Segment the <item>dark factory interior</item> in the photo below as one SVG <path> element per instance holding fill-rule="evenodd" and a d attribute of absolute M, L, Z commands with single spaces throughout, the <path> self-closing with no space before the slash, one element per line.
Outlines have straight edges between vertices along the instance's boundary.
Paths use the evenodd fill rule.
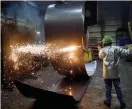
<path fill-rule="evenodd" d="M 132 109 L 132 68 L 132 1 L 62 1 L 64 0 L 56 1 L 34 1 L 22 0 L 20 1 L 1 1 L 1 109 L 51 109 L 55 108 L 64 109 Z"/>

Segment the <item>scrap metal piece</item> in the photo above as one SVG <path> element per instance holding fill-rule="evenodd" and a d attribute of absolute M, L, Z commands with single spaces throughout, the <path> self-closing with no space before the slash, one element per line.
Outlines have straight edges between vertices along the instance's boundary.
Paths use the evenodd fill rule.
<path fill-rule="evenodd" d="M 83 73 L 86 75 L 82 75 L 75 78 L 64 78 L 59 80 L 61 81 L 59 81 L 55 84 L 47 89 L 42 89 L 42 86 L 37 88 L 38 87 L 35 87 L 26 83 L 22 82 L 18 80 L 14 80 L 14 82 L 19 91 L 26 97 L 31 98 L 37 99 L 41 99 L 41 98 L 50 100 L 54 99 L 54 100 L 58 99 L 63 101 L 67 100 L 67 102 L 70 102 L 75 103 L 81 101 L 82 98 L 85 92 L 90 81 L 91 77 L 87 75 L 90 75 L 92 73 L 93 75 L 96 69 L 96 62 L 95 60 L 94 62 L 88 63 L 86 67 L 89 68 L 90 68 L 94 67 L 95 69 L 93 70 L 86 70 L 89 72 L 85 73 L 87 72 Z"/>
<path fill-rule="evenodd" d="M 18 89 L 25 97 L 38 99 L 42 97 L 48 98 L 46 97 L 48 96 L 49 98 L 49 95 L 53 97 L 57 97 L 56 96 L 58 97 L 60 95 L 61 97 L 62 94 L 53 94 L 56 92 L 53 92 L 41 89 L 42 88 L 37 88 L 33 86 L 26 84 L 25 83 L 18 80 L 14 80 L 14 82 L 16 85 Z M 68 97 L 71 99 L 72 99 L 72 97 Z"/>
<path fill-rule="evenodd" d="M 89 79 L 88 77 L 87 80 L 85 76 L 85 79 L 81 80 L 83 79 L 79 79 L 73 80 L 75 81 L 65 78 L 59 82 L 53 87 L 50 87 L 49 90 L 45 90 L 40 88 L 37 88 L 33 86 L 27 84 L 18 80 L 14 80 L 14 82 L 19 91 L 26 97 L 36 99 L 43 99 L 41 98 L 45 99 L 52 100 L 52 99 L 57 100 L 55 99 L 65 101 L 67 100 L 67 102 L 75 103 L 81 101 L 82 98 L 87 88 L 88 83 Z"/>
<path fill-rule="evenodd" d="M 52 88 L 49 90 L 51 91 L 62 94 L 69 96 L 72 96 L 76 102 L 82 101 L 81 100 L 85 92 L 90 81 L 90 77 L 86 75 L 82 75 L 84 76 L 78 77 L 73 79 L 65 78 L 60 81 Z"/>
<path fill-rule="evenodd" d="M 85 69 L 87 73 L 88 76 L 93 76 L 96 70 L 97 66 L 97 61 L 93 61 L 89 63 L 85 63 Z"/>

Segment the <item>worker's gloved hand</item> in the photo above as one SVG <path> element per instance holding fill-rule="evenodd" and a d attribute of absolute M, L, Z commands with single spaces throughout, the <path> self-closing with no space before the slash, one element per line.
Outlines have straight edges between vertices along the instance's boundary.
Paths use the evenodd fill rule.
<path fill-rule="evenodd" d="M 106 53 L 101 50 L 99 50 L 99 57 L 102 59 L 106 58 Z"/>

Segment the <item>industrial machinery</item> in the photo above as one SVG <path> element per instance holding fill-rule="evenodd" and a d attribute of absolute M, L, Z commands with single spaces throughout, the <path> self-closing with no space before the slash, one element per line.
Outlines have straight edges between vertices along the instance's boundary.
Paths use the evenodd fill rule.
<path fill-rule="evenodd" d="M 44 24 L 45 28 L 46 43 L 53 44 L 58 47 L 59 46 L 63 48 L 64 48 L 63 53 L 59 54 L 57 59 L 51 59 L 52 66 L 58 71 L 58 73 L 66 76 L 79 75 L 77 74 L 82 73 L 81 68 L 83 65 L 83 49 L 84 45 L 83 44 L 83 40 L 85 36 L 84 27 L 84 7 L 82 3 L 76 4 L 75 5 L 66 3 L 57 4 L 53 4 L 49 6 L 48 7 L 45 16 Z M 73 49 L 72 51 L 69 51 L 70 48 Z M 67 48 L 68 46 L 69 48 Z M 77 46 L 77 50 L 76 48 Z M 78 70 L 80 69 L 80 71 Z"/>
<path fill-rule="evenodd" d="M 84 59 L 83 61 L 84 55 L 84 49 L 87 44 L 89 37 L 86 37 L 86 34 L 85 29 L 86 31 L 85 20 L 86 20 L 85 15 L 86 11 L 85 6 L 85 2 L 77 2 L 73 4 L 72 3 L 68 3 L 62 2 L 63 3 L 58 3 L 50 5 L 48 7 L 46 12 L 44 21 L 46 41 L 49 45 L 53 45 L 53 54 L 56 56 L 51 57 L 50 61 L 51 61 L 53 67 L 57 72 L 60 75 L 64 75 L 60 77 L 62 78 L 61 79 L 59 78 L 57 83 L 56 83 L 53 88 L 52 86 L 47 90 L 42 89 L 42 87 L 38 88 L 22 82 L 15 79 L 15 83 L 19 91 L 25 96 L 29 98 L 30 98 L 41 99 L 39 98 L 45 99 L 50 102 L 51 99 L 57 100 L 75 103 L 81 100 L 87 88 L 91 75 L 88 74 L 92 72 L 94 73 L 95 71 L 95 66 L 96 66 L 95 62 L 84 64 Z M 54 51 L 58 51 L 57 47 L 62 48 L 60 53 L 59 51 L 54 53 Z M 85 70 L 86 66 L 90 66 L 92 68 Z M 64 78 L 65 75 L 68 78 Z"/>
<path fill-rule="evenodd" d="M 85 72 L 83 54 L 84 56 L 84 50 L 88 45 L 88 41 L 89 37 L 86 32 L 87 28 L 85 20 L 87 20 L 85 16 L 86 12 L 86 6 L 85 2 L 71 4 L 71 3 L 62 2 L 62 3 L 53 4 L 49 6 L 48 7 L 45 16 L 44 24 L 45 28 L 46 43 L 52 44 L 58 47 L 59 46 L 63 47 L 64 48 L 62 52 L 62 53 L 57 56 L 59 58 L 51 59 L 52 66 L 57 70 L 59 74 L 72 77 L 74 76 L 83 75 L 82 71 L 83 72 Z M 89 16 L 91 15 L 86 15 Z"/>

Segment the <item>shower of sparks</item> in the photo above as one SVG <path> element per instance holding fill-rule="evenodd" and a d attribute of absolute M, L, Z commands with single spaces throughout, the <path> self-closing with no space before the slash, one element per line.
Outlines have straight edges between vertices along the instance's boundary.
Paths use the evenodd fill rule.
<path fill-rule="evenodd" d="M 71 69 L 70 73 L 73 74 L 73 71 Z"/>
<path fill-rule="evenodd" d="M 32 62 L 32 60 L 36 60 L 33 58 L 35 57 L 39 58 L 38 57 L 50 59 L 58 59 L 56 58 L 60 56 L 60 54 L 62 54 L 66 52 L 70 52 L 68 53 L 76 51 L 80 46 L 70 46 L 63 48 L 60 47 L 54 44 L 29 44 L 21 46 L 17 45 L 13 46 L 11 44 L 10 48 L 11 46 L 11 54 L 9 58 L 10 59 L 14 62 L 14 68 L 15 70 L 19 70 L 19 67 L 24 65 L 29 67 L 27 68 L 29 69 L 33 69 L 37 66 L 39 66 L 40 62 Z M 73 53 L 71 53 L 70 55 L 69 53 L 69 58 L 72 58 L 73 57 Z M 70 63 L 72 63 L 71 60 Z M 63 59 L 66 60 L 68 59 Z M 66 58 L 65 56 L 64 58 Z"/>
<path fill-rule="evenodd" d="M 45 47 L 44 45 L 39 45 L 33 44 L 35 45 L 28 45 L 20 46 L 14 45 L 16 46 L 10 46 L 12 51 L 11 54 L 11 56 L 9 57 L 12 61 L 13 59 L 13 62 L 17 62 L 19 57 L 22 55 L 30 53 L 28 54 L 30 54 L 35 56 L 36 54 L 36 56 L 43 55 L 44 55 L 45 51 L 44 53 Z"/>
<path fill-rule="evenodd" d="M 68 52 L 75 51 L 79 48 L 81 47 L 79 46 L 68 46 L 70 47 L 66 47 L 61 49 L 63 53 L 64 52 Z"/>
<path fill-rule="evenodd" d="M 23 67 L 26 66 L 24 67 L 30 70 L 31 68 L 32 70 L 38 66 L 39 66 L 43 64 L 42 59 L 43 61 L 45 57 L 46 59 L 46 49 L 47 51 L 48 52 L 47 48 L 48 50 L 48 45 L 40 44 L 33 44 L 31 45 L 27 44 L 29 45 L 18 46 L 20 45 L 10 46 L 11 48 L 11 53 L 9 59 L 10 60 L 14 61 L 13 62 L 14 70 L 19 70 L 20 67 Z M 49 54 L 50 57 L 50 52 L 47 54 Z"/>
<path fill-rule="evenodd" d="M 69 91 L 69 95 L 72 96 L 73 95 L 72 91 Z"/>
<path fill-rule="evenodd" d="M 35 72 L 39 70 L 37 69 L 42 69 L 46 66 L 44 65 L 48 66 L 47 65 L 52 59 L 58 62 L 59 62 L 59 58 L 61 61 L 62 59 L 64 64 L 69 65 L 70 62 L 70 65 L 74 64 L 75 61 L 77 57 L 76 58 L 76 53 L 74 53 L 80 46 L 73 45 L 71 46 L 65 47 L 63 48 L 55 44 L 46 44 L 42 43 L 36 44 L 24 44 L 24 43 L 20 45 L 19 43 L 15 44 L 13 42 L 13 45 L 10 45 L 10 53 L 9 57 L 5 56 L 6 61 L 4 61 L 4 69 L 6 73 L 4 75 L 3 81 L 8 80 L 9 80 L 9 85 L 12 85 L 13 78 L 22 78 L 28 75 L 36 76 L 35 75 L 37 74 L 33 72 Z M 58 71 L 65 72 L 67 72 L 71 74 L 72 75 L 74 71 L 71 70 L 73 69 L 64 69 L 60 67 L 57 67 Z M 45 81 L 41 81 L 41 84 L 45 83 L 43 82 Z M 50 66 L 49 69 L 51 68 Z"/>

